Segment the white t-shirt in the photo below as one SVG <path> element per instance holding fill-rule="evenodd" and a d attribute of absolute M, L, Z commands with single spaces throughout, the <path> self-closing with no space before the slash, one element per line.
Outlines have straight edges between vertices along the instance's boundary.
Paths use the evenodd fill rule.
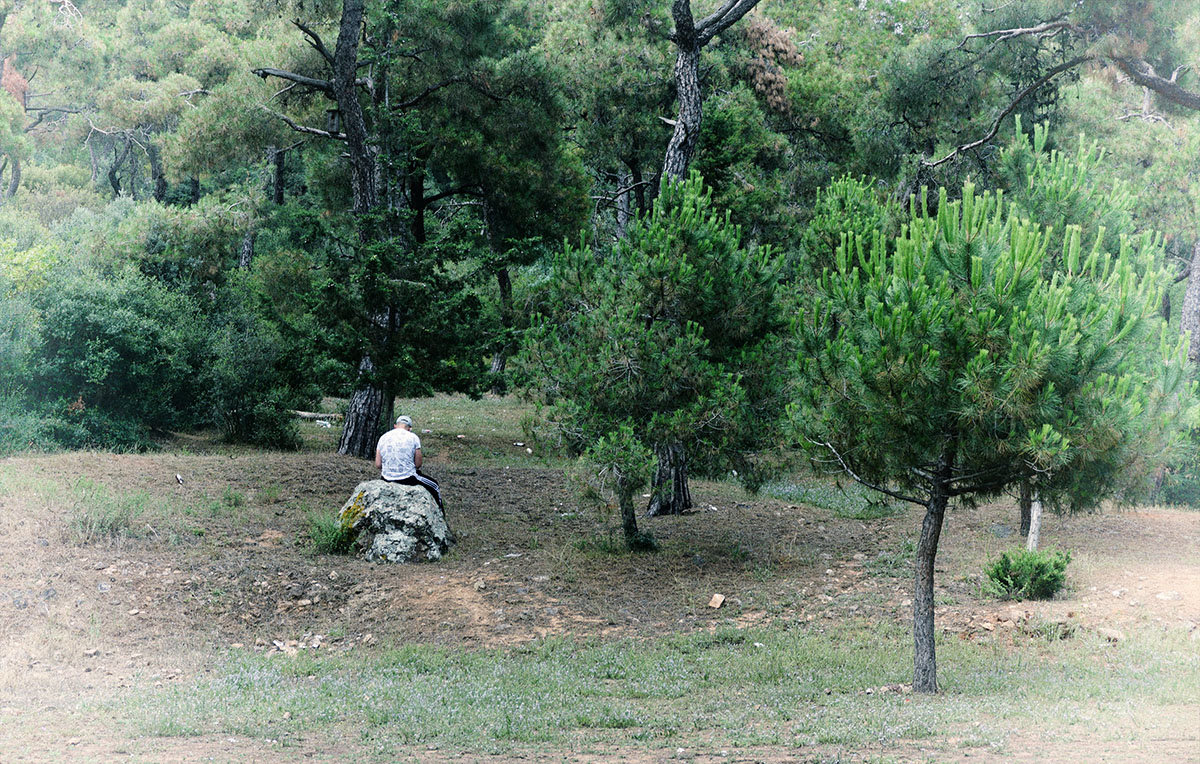
<path fill-rule="evenodd" d="M 381 457 L 382 466 L 381 471 L 384 480 L 398 480 L 413 476 L 416 472 L 414 457 L 416 450 L 421 448 L 421 443 L 419 437 L 410 431 L 400 428 L 394 428 L 383 435 L 378 442 L 378 451 Z"/>

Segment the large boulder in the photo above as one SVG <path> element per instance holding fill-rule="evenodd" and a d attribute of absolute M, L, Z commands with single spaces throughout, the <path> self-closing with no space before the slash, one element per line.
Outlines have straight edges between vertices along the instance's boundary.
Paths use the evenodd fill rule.
<path fill-rule="evenodd" d="M 359 484 L 340 511 L 339 518 L 343 526 L 358 532 L 356 545 L 367 560 L 392 562 L 437 561 L 448 551 L 451 536 L 444 516 L 427 490 L 422 487 L 397 484 L 379 480 L 371 480 Z"/>

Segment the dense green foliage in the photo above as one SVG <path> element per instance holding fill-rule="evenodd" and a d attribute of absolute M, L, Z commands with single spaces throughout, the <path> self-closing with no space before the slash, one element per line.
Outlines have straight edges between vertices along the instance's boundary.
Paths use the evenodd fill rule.
<path fill-rule="evenodd" d="M 280 447 L 295 443 L 285 410 L 318 393 L 349 394 L 365 353 L 376 361 L 373 379 L 397 393 L 506 388 L 506 357 L 516 350 L 557 243 L 587 228 L 601 251 L 653 209 L 674 98 L 670 8 L 651 0 L 524 2 L 390 0 L 368 6 L 360 55 L 362 103 L 387 202 L 370 222 L 355 217 L 338 111 L 323 88 L 262 73 L 264 67 L 320 81 L 328 75 L 342 4 L 102 0 L 96 4 L 6 3 L 0 6 L 0 46 L 7 54 L 0 97 L 0 266 L 6 286 L 0 373 L 6 407 L 62 423 L 64 443 L 146 445 L 152 430 L 214 426 L 231 438 Z M 1048 118 L 1061 129 L 993 150 L 1021 129 L 1002 119 L 997 140 L 935 169 L 918 162 L 982 135 L 1011 98 L 1053 66 L 1085 53 L 1104 63 L 1131 49 L 1165 72 L 1184 62 L 1200 27 L 1187 9 L 1120 3 L 1107 9 L 1048 0 L 951 13 L 931 1 L 798 4 L 766 2 L 704 49 L 704 117 L 695 165 L 712 191 L 712 204 L 740 227 L 751 249 L 771 245 L 785 263 L 779 275 L 802 291 L 831 261 L 843 230 L 892 232 L 899 216 L 889 204 L 926 184 L 945 184 L 954 197 L 961 176 L 1006 188 L 1025 216 L 1055 229 L 1054 251 L 1068 224 L 1105 227 L 1105 247 L 1115 251 L 1120 236 L 1161 228 L 1169 253 L 1185 254 L 1194 235 L 1197 139 L 1192 113 L 1161 100 L 1146 111 L 1137 88 L 1108 88 L 1111 70 L 1072 68 L 1015 105 L 1027 126 Z M 1039 37 L 964 36 L 1038 24 L 1066 12 L 1072 24 Z M 1032 161 L 1081 127 L 1108 151 L 1087 142 L 1047 164 Z M 91 316 L 57 328 L 57 311 L 86 304 Z M 147 292 L 120 315 L 104 316 L 130 290 Z M 398 330 L 379 331 L 380 305 Z M 65 285 L 61 299 L 51 298 L 46 278 Z M 1040 172 L 1067 185 L 1038 187 Z M 116 338 L 125 321 L 134 321 L 128 341 Z M 126 401 L 129 386 L 154 390 Z"/>
<path fill-rule="evenodd" d="M 969 187 L 960 202 L 948 202 L 943 192 L 936 216 L 916 208 L 902 234 L 890 243 L 883 237 L 849 239 L 838 251 L 836 268 L 825 272 L 798 327 L 803 345 L 800 361 L 804 383 L 794 418 L 805 438 L 870 482 L 925 494 L 930 472 L 947 459 L 953 463 L 956 496 L 991 495 L 1023 475 L 1064 476 L 1099 460 L 1114 464 L 1128 460 L 1141 441 L 1136 438 L 1159 397 L 1176 395 L 1181 378 L 1169 373 L 1183 365 L 1176 343 L 1167 341 L 1156 315 L 1161 282 L 1152 248 L 1109 255 L 1098 246 L 1086 254 L 1074 228 L 1063 250 L 1063 270 L 1048 271 L 1047 232 L 1005 212 L 996 196 L 976 197 Z"/>
<path fill-rule="evenodd" d="M 909 219 L 894 239 L 882 234 L 844 236 L 832 267 L 823 271 L 795 327 L 800 341 L 798 397 L 792 413 L 797 435 L 810 448 L 815 465 L 849 476 L 882 493 L 926 507 L 918 548 L 914 596 L 915 690 L 937 691 L 933 620 L 934 565 L 944 516 L 951 501 L 970 502 L 997 495 L 1016 482 L 1030 482 L 1041 499 L 1083 507 L 1147 484 L 1148 464 L 1159 463 L 1179 445 L 1182 426 L 1194 417 L 1195 403 L 1182 346 L 1157 315 L 1162 291 L 1161 251 L 1149 236 L 1136 249 L 1123 237 L 1117 253 L 1106 252 L 1099 234 L 1089 252 L 1082 247 L 1079 227 L 1068 227 L 1058 256 L 1047 249 L 1052 232 L 1029 222 L 989 192 L 979 197 L 969 184 L 955 202 L 942 190 L 935 214 L 914 200 Z"/>
<path fill-rule="evenodd" d="M 349 554 L 353 548 L 357 533 L 344 525 L 337 517 L 326 513 L 314 512 L 308 516 L 308 535 L 315 551 L 322 554 L 343 555 Z"/>
<path fill-rule="evenodd" d="M 700 470 L 715 475 L 732 468 L 753 481 L 754 465 L 746 459 L 750 452 L 770 444 L 784 403 L 782 305 L 777 289 L 776 260 L 768 249 L 752 250 L 741 243 L 739 230 L 714 208 L 711 194 L 695 174 L 689 181 L 665 185 L 650 215 L 637 220 L 610 251 L 598 251 L 589 246 L 569 247 L 553 261 L 545 312 L 528 333 L 521 366 L 550 407 L 548 414 L 574 453 L 585 454 L 611 472 L 623 505 L 645 481 L 647 454 L 662 444 L 681 443 Z"/>
<path fill-rule="evenodd" d="M 997 560 L 984 569 L 990 590 L 998 596 L 1014 599 L 1050 599 L 1062 589 L 1065 583 L 1067 566 L 1071 560 L 1069 552 L 1058 552 L 1018 550 L 1012 553 L 1003 552 Z"/>

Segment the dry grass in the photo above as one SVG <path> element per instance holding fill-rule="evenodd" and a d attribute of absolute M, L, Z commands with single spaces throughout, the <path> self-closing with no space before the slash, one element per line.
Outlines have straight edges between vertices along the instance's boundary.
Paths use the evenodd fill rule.
<path fill-rule="evenodd" d="M 120 749 L 144 760 L 439 760 L 498 752 L 543 760 L 658 760 L 680 748 L 693 760 L 942 760 L 1034 760 L 1114 759 L 1183 760 L 1198 748 L 1194 688 L 1200 679 L 1193 625 L 1200 619 L 1200 514 L 1160 508 L 1047 520 L 1045 543 L 1072 550 L 1068 592 L 1049 602 L 1012 604 L 979 597 L 982 561 L 1014 546 L 1015 508 L 953 509 L 948 519 L 938 570 L 943 697 L 919 700 L 864 690 L 904 682 L 908 671 L 909 553 L 920 511 L 907 508 L 875 516 L 837 505 L 809 506 L 788 495 L 751 496 L 731 484 L 696 482 L 697 513 L 643 521 L 662 544 L 658 554 L 628 554 L 606 543 L 616 518 L 577 507 L 558 469 L 510 445 L 524 440 L 520 406 L 509 400 L 445 400 L 408 407 L 429 429 L 430 468 L 446 486 L 451 524 L 462 540 L 438 565 L 390 567 L 317 554 L 305 540 L 307 513 L 336 510 L 355 483 L 373 475 L 369 464 L 316 451 L 292 455 L 230 450 L 199 440 L 153 455 L 71 454 L 10 459 L 0 465 L 0 641 L 0 721 L 7 725 L 0 760 L 108 760 Z M 71 534 L 71 515 L 107 504 L 140 508 L 123 533 Z M 386 697 L 386 708 L 425 703 L 438 722 L 388 712 L 362 697 Z M 420 666 L 454 666 L 456 682 L 438 684 Z M 1119 629 L 1125 638 L 1111 645 L 1098 629 Z M 716 591 L 727 597 L 719 611 L 706 606 Z M 538 703 L 554 687 L 555 706 Z"/>

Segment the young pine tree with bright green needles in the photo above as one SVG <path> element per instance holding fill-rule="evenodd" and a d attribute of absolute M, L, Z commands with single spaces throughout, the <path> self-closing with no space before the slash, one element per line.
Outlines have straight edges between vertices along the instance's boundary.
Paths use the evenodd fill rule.
<path fill-rule="evenodd" d="M 733 468 L 753 486 L 755 465 L 749 455 L 762 444 L 773 442 L 786 399 L 787 341 L 774 255 L 767 249 L 750 250 L 741 243 L 739 230 L 715 210 L 698 174 L 684 182 L 666 182 L 651 214 L 637 220 L 609 253 L 569 245 L 553 262 L 544 312 L 527 333 L 518 363 L 529 388 L 548 405 L 548 416 L 573 451 L 588 460 L 616 493 L 628 544 L 641 544 L 632 499 L 649 477 L 650 465 L 665 443 L 686 449 L 691 467 L 713 475 Z"/>
<path fill-rule="evenodd" d="M 1180 346 L 1156 315 L 1164 279 L 1153 249 L 1136 252 L 1128 245 L 1112 256 L 1098 246 L 1087 252 L 1074 229 L 1066 237 L 1060 265 L 1046 268 L 1048 230 L 1006 212 L 1001 198 L 988 194 L 978 197 L 968 185 L 960 201 L 949 203 L 943 190 L 934 216 L 914 205 L 908 223 L 895 240 L 846 238 L 795 325 L 800 346 L 798 397 L 790 418 L 815 460 L 885 494 L 926 507 L 917 553 L 914 601 L 915 691 L 937 691 L 933 611 L 934 561 L 945 512 L 952 501 L 967 502 L 994 496 L 1021 479 L 1034 478 L 1042 494 L 1063 501 L 1094 503 L 1127 479 L 1122 466 L 1148 446 L 1161 450 L 1178 441 L 1179 423 L 1193 419 L 1194 403 Z"/>

